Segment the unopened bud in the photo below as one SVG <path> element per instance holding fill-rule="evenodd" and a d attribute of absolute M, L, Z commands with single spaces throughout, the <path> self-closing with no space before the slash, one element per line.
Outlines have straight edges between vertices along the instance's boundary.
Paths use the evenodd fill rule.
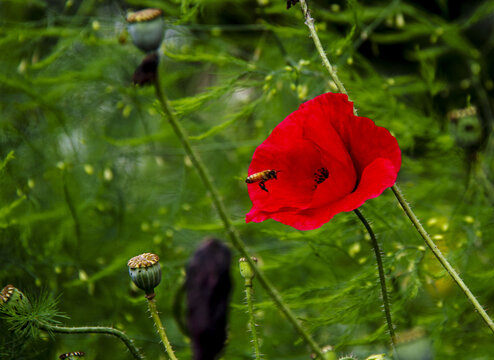
<path fill-rule="evenodd" d="M 245 257 L 243 257 L 239 259 L 239 267 L 241 276 L 245 279 L 245 284 L 251 286 L 252 284 L 252 280 L 255 276 L 255 273 L 251 266 Z M 251 257 L 252 261 L 256 263 L 258 261 L 256 257 Z"/>

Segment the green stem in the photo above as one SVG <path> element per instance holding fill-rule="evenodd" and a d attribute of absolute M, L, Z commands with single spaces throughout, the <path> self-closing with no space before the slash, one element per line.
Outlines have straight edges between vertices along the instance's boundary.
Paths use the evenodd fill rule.
<path fill-rule="evenodd" d="M 389 301 L 383 264 L 381 252 L 376 236 L 367 220 L 359 210 L 355 209 L 354 211 L 360 220 L 363 224 L 367 231 L 370 236 L 376 259 L 377 263 L 378 270 L 382 296 L 386 320 L 393 347 L 396 354 L 396 337 L 392 321 Z"/>
<path fill-rule="evenodd" d="M 300 0 L 301 9 L 305 19 L 305 23 L 309 29 L 312 39 L 318 51 L 324 65 L 328 71 L 332 79 L 341 93 L 348 94 L 344 86 L 340 80 L 338 76 L 335 68 L 330 63 L 322 45 L 319 38 L 314 24 L 314 20 L 311 16 L 306 0 Z"/>
<path fill-rule="evenodd" d="M 391 188 L 402 207 L 404 211 L 435 256 L 441 264 L 447 271 L 454 281 L 459 286 L 490 329 L 494 333 L 494 323 L 464 282 L 447 260 L 436 245 L 423 227 L 405 199 L 397 185 L 395 184 Z"/>
<path fill-rule="evenodd" d="M 132 340 L 123 332 L 119 330 L 109 327 L 65 327 L 43 323 L 38 324 L 38 326 L 41 329 L 46 331 L 55 333 L 76 334 L 82 334 L 80 333 L 91 334 L 96 333 L 110 335 L 114 336 L 118 338 L 126 345 L 128 349 L 135 359 L 144 359 L 144 356 L 140 353 L 139 349 L 135 346 Z"/>
<path fill-rule="evenodd" d="M 252 335 L 252 341 L 254 346 L 255 354 L 255 360 L 261 360 L 260 348 L 257 333 L 255 320 L 254 316 L 253 301 L 253 294 L 252 279 L 245 279 L 245 287 L 246 299 L 249 316 L 249 320 L 250 328 Z"/>
<path fill-rule="evenodd" d="M 65 170 L 62 170 L 62 176 L 64 196 L 71 215 L 74 223 L 74 230 L 76 238 L 77 243 L 76 244 L 76 252 L 79 253 L 79 247 L 81 244 L 81 232 L 80 223 L 76 209 L 69 191 L 66 179 L 66 175 Z"/>
<path fill-rule="evenodd" d="M 178 360 L 174 353 L 174 352 L 166 334 L 166 332 L 158 313 L 155 298 L 148 299 L 148 304 L 149 310 L 154 321 L 159 335 L 161 340 L 170 359 L 174 360 Z"/>
<path fill-rule="evenodd" d="M 291 323 L 295 329 L 320 359 L 324 359 L 324 355 L 319 347 L 306 330 L 302 326 L 294 314 L 284 302 L 278 292 L 264 274 L 259 269 L 248 253 L 245 245 L 228 215 L 222 200 L 216 188 L 213 184 L 213 181 L 202 161 L 192 147 L 184 130 L 173 112 L 168 100 L 164 94 L 158 80 L 155 83 L 155 90 L 157 98 L 160 103 L 165 117 L 168 121 L 182 144 L 204 185 L 209 192 L 213 203 L 228 235 L 232 244 L 246 260 L 254 270 L 260 283 L 275 304 Z"/>
<path fill-rule="evenodd" d="M 371 238 L 373 247 L 375 253 L 378 269 L 386 320 L 391 338 L 393 347 L 395 349 L 396 338 L 392 322 L 387 291 L 380 249 L 376 238 L 368 222 L 358 209 L 354 209 L 355 212 L 366 228 Z M 335 69 L 331 64 L 318 37 L 314 22 L 314 20 L 311 15 L 306 0 L 300 0 L 301 9 L 305 19 L 305 23 L 308 28 L 315 46 L 322 60 L 323 64 L 328 71 L 332 79 L 341 93 L 348 94 Z M 354 112 L 356 115 L 356 111 L 354 107 Z"/>
<path fill-rule="evenodd" d="M 453 279 L 462 290 L 483 319 L 492 331 L 494 332 L 494 323 L 465 284 L 440 251 L 422 226 L 417 218 L 403 197 L 396 184 L 392 188 L 392 189 L 403 209 L 411 221 L 441 264 L 448 272 Z M 326 55 L 319 39 L 314 25 L 314 21 L 310 14 L 306 1 L 307 0 L 300 0 L 301 8 L 314 43 L 325 66 L 340 92 L 347 94 L 346 90 L 339 79 L 335 69 L 331 65 Z"/>

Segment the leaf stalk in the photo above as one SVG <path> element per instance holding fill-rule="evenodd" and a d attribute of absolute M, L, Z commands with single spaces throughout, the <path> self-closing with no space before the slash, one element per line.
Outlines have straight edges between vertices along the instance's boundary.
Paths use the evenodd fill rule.
<path fill-rule="evenodd" d="M 136 346 L 131 338 L 123 332 L 117 329 L 109 327 L 102 327 L 98 326 L 94 327 L 66 327 L 44 323 L 38 323 L 37 326 L 41 329 L 50 332 L 54 333 L 77 334 L 93 334 L 93 333 L 110 335 L 116 337 L 122 341 L 135 359 L 143 360 L 144 357 Z"/>

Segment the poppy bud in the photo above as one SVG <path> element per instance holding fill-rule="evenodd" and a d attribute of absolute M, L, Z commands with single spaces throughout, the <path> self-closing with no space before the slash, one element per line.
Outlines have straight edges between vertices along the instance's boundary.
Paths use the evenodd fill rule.
<path fill-rule="evenodd" d="M 5 306 L 6 308 L 13 309 L 21 307 L 25 307 L 30 308 L 31 304 L 25 295 L 19 290 L 12 285 L 6 285 L 0 293 L 0 306 Z"/>
<path fill-rule="evenodd" d="M 252 286 L 252 280 L 255 276 L 255 273 L 248 262 L 247 262 L 246 258 L 243 257 L 239 259 L 239 267 L 241 276 L 245 279 L 245 285 L 248 286 Z M 257 263 L 257 258 L 255 257 L 250 258 L 256 263 Z"/>
<path fill-rule="evenodd" d="M 132 258 L 128 261 L 129 273 L 135 285 L 146 292 L 146 298 L 151 299 L 155 297 L 154 289 L 161 282 L 161 267 L 159 263 L 159 258 L 156 254 L 148 253 L 144 253 Z"/>
<path fill-rule="evenodd" d="M 59 359 L 72 360 L 78 360 L 76 359 L 82 357 L 86 354 L 83 352 L 68 352 L 70 353 L 61 354 L 59 357 Z"/>
<path fill-rule="evenodd" d="M 150 52 L 155 51 L 160 47 L 164 34 L 164 22 L 162 16 L 162 11 L 158 9 L 149 8 L 151 9 L 146 9 L 132 13 L 127 16 L 128 27 L 129 33 L 135 46 L 145 52 Z"/>
<path fill-rule="evenodd" d="M 483 132 L 481 120 L 478 118 L 476 107 L 471 106 L 467 108 L 454 110 L 448 114 L 452 124 L 457 145 L 464 148 L 474 148 L 481 144 L 483 137 Z"/>
<path fill-rule="evenodd" d="M 230 268 L 231 254 L 227 246 L 217 239 L 210 239 L 205 241 L 195 253 L 187 266 L 186 275 L 187 311 L 187 323 L 193 347 L 193 360 L 212 360 L 216 359 L 224 345 L 226 338 L 227 313 L 231 289 Z"/>

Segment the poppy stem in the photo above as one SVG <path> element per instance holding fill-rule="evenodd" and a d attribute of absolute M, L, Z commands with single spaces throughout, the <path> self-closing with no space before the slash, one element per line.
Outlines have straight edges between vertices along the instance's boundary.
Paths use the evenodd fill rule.
<path fill-rule="evenodd" d="M 341 93 L 348 94 L 343 84 L 339 78 L 336 70 L 331 64 L 320 41 L 315 27 L 314 20 L 311 15 L 306 0 L 300 0 L 301 9 L 305 19 L 305 23 L 309 29 L 310 34 L 322 60 L 323 64 L 328 71 L 332 79 Z"/>
<path fill-rule="evenodd" d="M 249 323 L 250 329 L 252 336 L 252 342 L 254 347 L 255 355 L 255 360 L 261 360 L 261 356 L 260 349 L 255 320 L 254 314 L 253 301 L 253 297 L 254 293 L 251 280 L 247 281 L 246 279 L 245 284 L 245 290 L 247 307 L 249 316 Z"/>
<path fill-rule="evenodd" d="M 166 334 L 165 329 L 163 325 L 159 316 L 156 304 L 155 298 L 148 299 L 148 304 L 149 310 L 154 321 L 159 335 L 161 340 L 170 359 L 174 360 L 178 360 L 174 353 L 173 349 L 170 343 Z"/>
<path fill-rule="evenodd" d="M 386 284 L 386 280 L 385 276 L 381 252 L 376 236 L 367 220 L 359 210 L 355 209 L 354 211 L 366 229 L 371 239 L 373 249 L 375 254 L 378 270 L 380 283 L 385 315 L 388 328 L 394 352 L 396 353 L 396 337 L 393 325 L 391 315 L 390 306 Z"/>
<path fill-rule="evenodd" d="M 66 327 L 39 322 L 37 325 L 40 329 L 44 330 L 50 333 L 80 334 L 82 333 L 89 334 L 94 334 L 94 333 L 110 335 L 114 336 L 118 338 L 125 344 L 132 355 L 136 359 L 144 359 L 144 357 L 131 339 L 123 332 L 117 329 L 109 327 L 103 327 L 97 326 L 89 327 Z"/>
<path fill-rule="evenodd" d="M 303 327 L 295 315 L 285 303 L 279 293 L 275 288 L 267 277 L 259 269 L 248 253 L 245 245 L 229 217 L 224 204 L 218 191 L 214 185 L 211 177 L 204 164 L 196 152 L 192 147 L 189 141 L 185 131 L 177 119 L 167 98 L 162 91 L 159 79 L 159 71 L 154 85 L 156 96 L 161 106 L 164 116 L 168 121 L 179 139 L 204 185 L 209 192 L 214 206 L 223 224 L 225 230 L 232 244 L 246 260 L 254 270 L 258 280 L 272 300 L 279 309 L 285 316 L 299 334 L 316 354 L 318 358 L 324 359 L 323 352 L 308 332 Z"/>
<path fill-rule="evenodd" d="M 487 313 L 480 304 L 477 299 L 470 290 L 439 249 L 433 241 L 416 216 L 403 196 L 403 195 L 396 184 L 391 187 L 391 188 L 395 196 L 402 207 L 402 208 L 412 223 L 433 253 L 438 260 L 461 289 L 490 329 L 494 333 L 494 323 Z"/>

